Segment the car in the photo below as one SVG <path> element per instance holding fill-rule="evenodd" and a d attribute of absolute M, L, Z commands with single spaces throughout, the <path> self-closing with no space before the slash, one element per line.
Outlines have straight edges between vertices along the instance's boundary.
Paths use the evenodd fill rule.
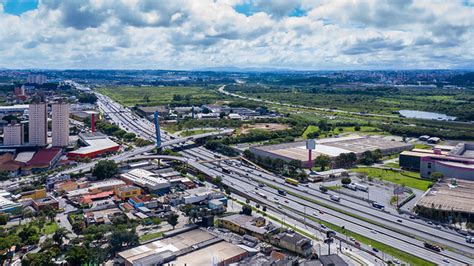
<path fill-rule="evenodd" d="M 397 219 L 397 222 L 402 223 L 403 221 L 401 219 Z"/>
<path fill-rule="evenodd" d="M 375 252 L 379 252 L 380 251 L 376 248 L 374 247 L 371 249 Z"/>
<path fill-rule="evenodd" d="M 412 219 L 416 219 L 416 217 L 412 215 L 410 215 L 409 218 Z"/>
<path fill-rule="evenodd" d="M 321 214 L 323 214 L 325 213 L 321 210 L 319 210 L 320 215 Z"/>
<path fill-rule="evenodd" d="M 305 187 L 309 187 L 309 184 L 304 184 Z"/>
<path fill-rule="evenodd" d="M 393 263 L 397 265 L 401 264 L 400 260 L 396 259 L 395 259 L 391 261 L 393 262 Z"/>
<path fill-rule="evenodd" d="M 314 211 L 313 216 L 317 216 L 317 213 L 315 212 Z"/>
<path fill-rule="evenodd" d="M 353 242 L 356 240 L 352 237 L 350 237 L 349 240 Z"/>
<path fill-rule="evenodd" d="M 274 197 L 274 200 L 278 201 L 278 198 L 276 197 Z"/>
<path fill-rule="evenodd" d="M 371 233 L 375 234 L 378 233 L 374 230 L 370 230 Z"/>
<path fill-rule="evenodd" d="M 260 188 L 256 187 L 255 186 L 255 190 L 258 190 Z"/>
<path fill-rule="evenodd" d="M 289 203 L 289 201 L 287 200 L 283 201 L 286 203 Z"/>
<path fill-rule="evenodd" d="M 442 261 L 446 263 L 450 263 L 449 259 L 447 258 L 443 258 Z"/>
<path fill-rule="evenodd" d="M 326 229 L 327 227 L 323 224 L 321 224 L 321 228 Z"/>
<path fill-rule="evenodd" d="M 441 230 L 442 228 L 442 226 L 440 225 L 436 225 L 435 228 Z"/>
<path fill-rule="evenodd" d="M 433 225 L 433 222 L 429 221 L 428 220 L 427 224 L 432 225 Z"/>
<path fill-rule="evenodd" d="M 280 205 L 276 206 L 279 208 L 277 209 L 282 209 L 282 206 Z"/>

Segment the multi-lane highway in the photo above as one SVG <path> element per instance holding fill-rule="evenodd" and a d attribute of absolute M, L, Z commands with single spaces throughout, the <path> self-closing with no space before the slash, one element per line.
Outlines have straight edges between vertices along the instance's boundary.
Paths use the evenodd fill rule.
<path fill-rule="evenodd" d="M 330 201 L 327 195 L 320 192 L 312 185 L 305 187 L 296 187 L 286 184 L 281 178 L 228 159 L 229 165 L 218 162 L 212 162 L 200 164 L 195 160 L 212 161 L 216 154 L 202 147 L 197 147 L 192 149 L 181 151 L 182 156 L 187 158 L 190 165 L 214 177 L 219 176 L 223 178 L 224 183 L 232 187 L 239 187 L 252 198 L 256 197 L 255 190 L 260 182 L 292 192 L 285 197 L 279 195 L 275 189 L 267 186 L 259 190 L 268 196 L 259 200 L 275 208 L 281 208 L 281 212 L 286 212 L 302 217 L 304 212 L 318 219 L 344 227 L 348 230 L 353 231 L 406 252 L 439 264 L 445 264 L 446 257 L 454 264 L 469 264 L 472 259 L 468 256 L 444 250 L 440 253 L 424 248 L 423 242 L 417 239 L 427 239 L 451 247 L 468 254 L 472 254 L 473 249 L 461 236 L 447 232 L 442 231 L 424 224 L 401 217 L 396 214 L 385 213 L 370 207 L 366 202 L 344 197 L 340 203 Z M 147 139 L 154 140 L 154 126 L 149 121 L 138 118 L 129 110 L 122 107 L 105 96 L 100 96 L 99 101 L 104 111 L 123 128 Z M 162 131 L 163 140 L 167 141 L 174 137 Z M 316 227 L 320 224 L 308 219 L 308 223 Z M 232 173 L 225 173 L 219 164 L 223 166 Z M 402 223 L 395 221 L 401 219 Z M 330 209 L 324 206 L 332 206 Z"/>

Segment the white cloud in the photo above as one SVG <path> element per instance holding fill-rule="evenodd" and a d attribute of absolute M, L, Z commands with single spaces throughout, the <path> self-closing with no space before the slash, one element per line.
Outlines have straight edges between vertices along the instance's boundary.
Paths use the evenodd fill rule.
<path fill-rule="evenodd" d="M 249 2 L 259 8 L 257 13 L 244 15 L 234 9 L 237 4 L 250 3 L 246 0 L 152 1 L 123 0 L 85 1 L 48 1 L 40 2 L 39 8 L 16 16 L 4 13 L 3 7 L 0 3 L 0 67 L 21 68 L 133 68 L 190 69 L 209 66 L 272 67 L 283 67 L 305 69 L 427 68 L 454 68 L 472 64 L 474 57 L 474 8 L 455 1 L 357 1 L 341 0 L 311 1 L 266 1 L 254 0 Z M 298 17 L 288 17 L 289 11 L 297 7 L 303 8 L 308 15 Z"/>

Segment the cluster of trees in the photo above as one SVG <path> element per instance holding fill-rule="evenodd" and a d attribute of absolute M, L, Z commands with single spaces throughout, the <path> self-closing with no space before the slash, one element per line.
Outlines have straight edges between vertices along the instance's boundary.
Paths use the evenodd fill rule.
<path fill-rule="evenodd" d="M 335 158 L 335 163 L 336 167 L 341 168 L 349 168 L 354 165 L 357 161 L 357 157 L 355 153 L 351 152 L 349 153 L 342 153 Z"/>
<path fill-rule="evenodd" d="M 77 98 L 80 103 L 84 103 L 95 104 L 97 101 L 97 96 L 95 94 L 91 93 L 82 93 L 78 95 Z"/>
<path fill-rule="evenodd" d="M 470 129 L 451 129 L 447 130 L 441 126 L 435 127 L 415 126 L 396 124 L 383 124 L 379 126 L 383 129 L 383 130 L 395 135 L 404 135 L 413 137 L 417 137 L 423 135 L 436 136 L 442 138 L 451 139 L 470 140 L 474 140 L 474 130 Z"/>
<path fill-rule="evenodd" d="M 279 174 L 300 180 L 301 181 L 307 181 L 307 175 L 303 169 L 301 161 L 297 160 L 293 160 L 289 162 L 287 162 L 279 158 L 274 159 L 267 157 L 257 156 L 249 150 L 244 150 L 244 157 L 268 170 L 273 172 Z"/>
<path fill-rule="evenodd" d="M 123 140 L 127 141 L 131 141 L 135 140 L 136 136 L 137 135 L 131 132 L 127 132 L 124 130 L 120 129 L 120 127 L 116 125 L 109 123 L 104 120 L 98 120 L 96 123 L 96 128 L 102 132 L 108 135 L 111 135 Z M 90 120 L 86 120 L 86 123 L 90 125 Z"/>
<path fill-rule="evenodd" d="M 379 148 L 378 150 L 372 151 L 367 151 L 363 152 L 360 159 L 359 158 L 359 163 L 366 165 L 370 165 L 377 162 L 381 159 L 383 155 Z"/>
<path fill-rule="evenodd" d="M 119 170 L 118 165 L 114 162 L 116 161 L 108 160 L 101 160 L 96 164 L 92 170 L 92 174 L 99 180 L 107 179 L 112 177 L 117 174 Z"/>
<path fill-rule="evenodd" d="M 210 140 L 205 143 L 205 147 L 208 149 L 218 152 L 227 156 L 236 156 L 240 154 L 235 150 L 229 146 L 224 144 L 223 143 L 221 140 Z"/>

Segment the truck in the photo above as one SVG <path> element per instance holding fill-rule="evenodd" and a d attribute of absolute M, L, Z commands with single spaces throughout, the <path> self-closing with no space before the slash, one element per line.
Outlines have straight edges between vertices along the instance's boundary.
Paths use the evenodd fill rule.
<path fill-rule="evenodd" d="M 278 189 L 278 194 L 285 196 L 286 196 L 286 191 L 282 190 L 283 189 Z"/>
<path fill-rule="evenodd" d="M 346 185 L 347 188 L 353 190 L 357 190 L 357 189 L 356 185 L 351 183 L 351 184 Z"/>
<path fill-rule="evenodd" d="M 474 236 L 466 236 L 466 242 L 469 243 L 474 243 Z"/>
<path fill-rule="evenodd" d="M 380 204 L 376 202 L 372 202 L 372 206 L 375 208 L 382 209 L 384 209 L 384 205 Z"/>
<path fill-rule="evenodd" d="M 230 172 L 230 170 L 226 168 L 222 167 L 222 172 L 225 173 L 229 174 Z"/>
<path fill-rule="evenodd" d="M 442 250 L 442 248 L 436 245 L 430 244 L 432 243 L 425 242 L 424 245 L 427 248 L 433 250 L 437 252 L 441 252 Z"/>
<path fill-rule="evenodd" d="M 300 181 L 291 178 L 287 178 L 286 177 L 285 182 L 293 185 L 298 186 L 299 182 Z"/>
<path fill-rule="evenodd" d="M 332 200 L 338 202 L 340 201 L 340 197 L 336 195 L 331 195 L 330 198 Z"/>
<path fill-rule="evenodd" d="M 367 192 L 369 188 L 366 186 L 358 183 L 354 183 L 356 189 L 359 190 L 366 192 Z"/>
<path fill-rule="evenodd" d="M 268 197 L 266 195 L 260 192 L 257 192 L 255 193 L 261 197 L 266 199 Z"/>
<path fill-rule="evenodd" d="M 328 190 L 328 188 L 324 186 L 320 186 L 319 189 L 321 192 L 326 193 Z"/>

